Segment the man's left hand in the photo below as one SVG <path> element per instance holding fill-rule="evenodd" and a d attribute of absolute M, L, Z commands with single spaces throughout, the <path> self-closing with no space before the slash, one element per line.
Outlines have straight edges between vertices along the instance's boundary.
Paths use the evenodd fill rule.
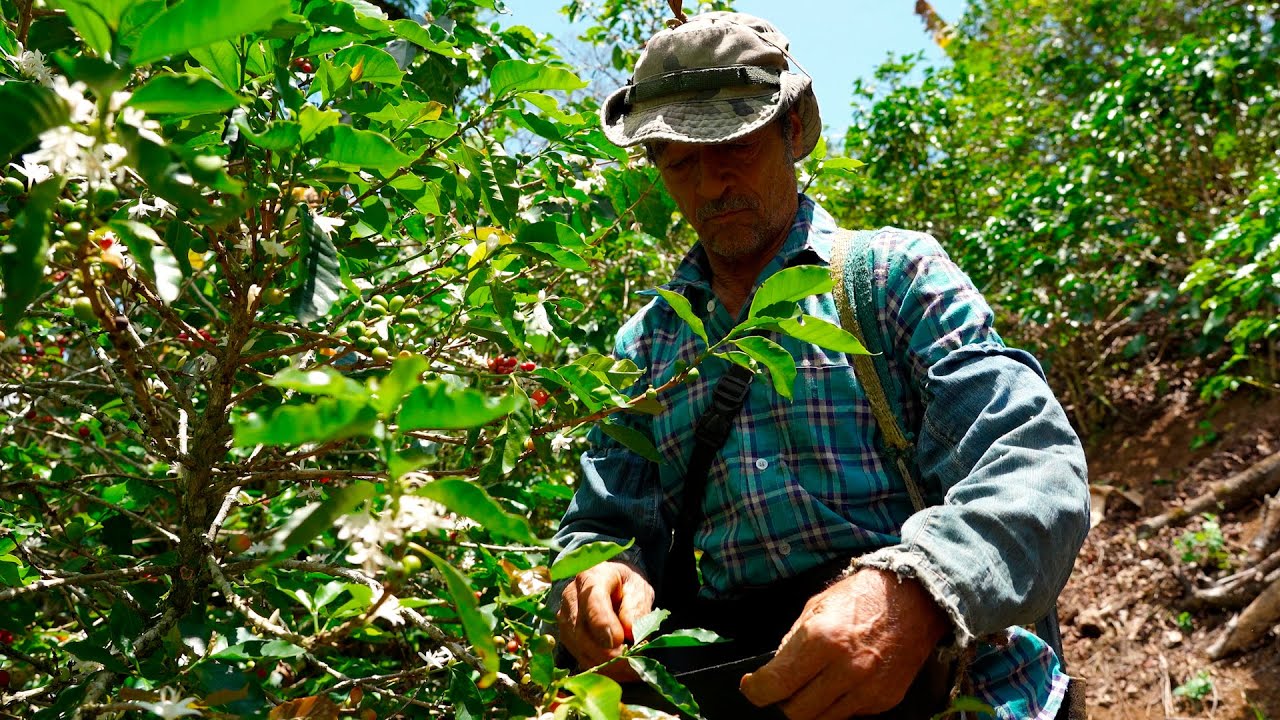
<path fill-rule="evenodd" d="M 790 720 L 841 720 L 857 715 L 872 715 L 889 710 L 903 699 L 912 682 L 950 625 L 946 616 L 919 583 L 882 570 L 862 569 L 810 599 L 801 615 L 782 642 L 774 659 L 758 670 L 741 678 L 741 691 L 759 708 L 777 703 Z"/>

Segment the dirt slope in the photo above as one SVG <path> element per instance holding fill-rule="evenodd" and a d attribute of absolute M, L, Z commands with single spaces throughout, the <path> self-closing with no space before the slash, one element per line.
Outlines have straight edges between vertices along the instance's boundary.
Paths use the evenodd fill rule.
<path fill-rule="evenodd" d="M 1095 508 L 1106 494 L 1105 516 L 1088 537 L 1060 604 L 1069 671 L 1086 678 L 1091 719 L 1100 720 L 1180 717 L 1231 720 L 1280 720 L 1280 641 L 1274 631 L 1260 647 L 1215 664 L 1204 653 L 1232 613 L 1214 610 L 1193 611 L 1180 625 L 1179 616 L 1186 607 L 1183 578 L 1205 582 L 1213 576 L 1239 569 L 1259 523 L 1260 500 L 1218 517 L 1231 570 L 1199 569 L 1182 563 L 1174 549 L 1177 538 L 1203 525 L 1200 517 L 1142 540 L 1136 539 L 1135 524 L 1204 491 L 1209 484 L 1243 470 L 1264 457 L 1280 451 L 1280 395 L 1238 395 L 1211 409 L 1200 404 L 1186 388 L 1168 395 L 1158 408 L 1136 409 L 1130 417 L 1090 445 L 1089 454 Z M 1212 685 L 1201 702 L 1174 695 L 1172 690 L 1205 671 Z"/>

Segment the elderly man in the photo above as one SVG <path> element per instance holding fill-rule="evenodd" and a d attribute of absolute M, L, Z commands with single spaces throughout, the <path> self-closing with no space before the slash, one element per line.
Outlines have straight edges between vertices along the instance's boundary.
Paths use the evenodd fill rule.
<path fill-rule="evenodd" d="M 928 506 L 917 511 L 901 473 L 888 458 L 863 385 L 846 356 L 775 333 L 768 335 L 792 352 L 799 373 L 791 402 L 765 382 L 751 382 L 722 447 L 713 449 L 703 491 L 689 491 L 695 422 L 711 407 L 713 390 L 729 363 L 706 361 L 698 378 L 660 398 L 666 409 L 656 416 L 629 415 L 624 422 L 653 441 L 664 462 L 654 464 L 597 431 L 582 461 L 584 476 L 556 537 L 567 550 L 601 539 L 636 545 L 613 560 L 552 589 L 563 646 L 586 668 L 622 653 L 634 622 L 656 606 L 689 609 L 680 622 L 711 626 L 734 640 L 743 656 L 762 648 L 777 653 L 750 666 L 730 665 L 736 689 L 765 717 L 842 718 L 854 716 L 925 717 L 944 708 L 951 683 L 993 706 L 1001 719 L 1065 717 L 1067 676 L 1050 645 L 1023 627 L 1047 613 L 1065 583 L 1089 524 L 1086 468 L 1079 442 L 1032 356 L 1002 344 L 985 299 L 928 235 L 886 228 L 869 241 L 875 326 L 862 328 L 884 347 L 894 395 L 915 450 L 905 457 L 926 491 Z M 771 24 L 746 14 L 708 13 L 654 35 L 637 64 L 632 82 L 607 99 L 601 114 L 607 137 L 620 146 L 644 144 L 667 190 L 699 238 L 666 287 L 690 301 L 713 344 L 739 322 L 759 286 L 784 267 L 830 264 L 838 226 L 812 199 L 798 193 L 794 164 L 813 150 L 822 126 L 809 77 L 788 71 L 788 41 Z M 615 352 L 645 370 L 634 391 L 661 385 L 706 348 L 665 299 L 657 296 L 621 330 Z M 692 552 L 671 541 L 689 494 L 695 495 L 693 545 L 700 553 L 697 598 L 677 596 L 670 569 L 691 563 Z M 831 293 L 808 298 L 806 311 L 840 324 Z M 634 679 L 623 662 L 604 670 L 620 680 Z"/>

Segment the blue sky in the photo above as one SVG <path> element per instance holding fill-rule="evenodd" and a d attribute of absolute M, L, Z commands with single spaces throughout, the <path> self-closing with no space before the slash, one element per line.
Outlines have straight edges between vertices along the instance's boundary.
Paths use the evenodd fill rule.
<path fill-rule="evenodd" d="M 933 41 L 914 12 L 914 0 L 909 0 L 737 0 L 735 9 L 769 19 L 791 40 L 791 52 L 813 77 L 828 137 L 841 138 L 848 123 L 852 84 L 856 77 L 867 77 L 892 53 L 924 51 L 932 63 L 946 63 L 946 56 Z M 577 32 L 558 11 L 563 3 L 559 0 L 508 0 L 505 4 L 509 13 L 505 23 L 526 25 L 536 31 L 552 33 L 556 37 L 576 37 Z M 964 11 L 966 0 L 932 0 L 933 7 L 947 22 L 956 23 Z"/>

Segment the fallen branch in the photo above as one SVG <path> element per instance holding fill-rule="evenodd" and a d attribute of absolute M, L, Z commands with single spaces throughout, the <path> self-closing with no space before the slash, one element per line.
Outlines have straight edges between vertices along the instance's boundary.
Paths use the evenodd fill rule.
<path fill-rule="evenodd" d="M 1249 546 L 1250 555 L 1256 558 L 1261 558 L 1280 545 L 1280 492 L 1267 500 L 1263 508 L 1262 519 L 1259 529 Z"/>
<path fill-rule="evenodd" d="M 1200 513 L 1222 507 L 1228 509 L 1238 506 L 1250 499 L 1274 492 L 1280 487 L 1280 453 L 1275 453 L 1241 472 L 1211 487 L 1209 491 L 1163 514 L 1150 518 L 1138 527 L 1138 537 L 1146 537 L 1163 528 L 1183 521 Z"/>
<path fill-rule="evenodd" d="M 1280 550 L 1253 566 L 1224 578 L 1209 588 L 1189 587 L 1192 597 L 1191 606 L 1196 607 L 1240 608 L 1245 606 L 1270 584 L 1280 577 Z"/>
<path fill-rule="evenodd" d="M 1263 638 L 1280 619 L 1280 577 L 1277 577 L 1256 599 L 1237 616 L 1230 621 L 1221 637 L 1209 647 L 1207 652 L 1211 659 L 1218 660 L 1230 654 L 1246 649 Z"/>

